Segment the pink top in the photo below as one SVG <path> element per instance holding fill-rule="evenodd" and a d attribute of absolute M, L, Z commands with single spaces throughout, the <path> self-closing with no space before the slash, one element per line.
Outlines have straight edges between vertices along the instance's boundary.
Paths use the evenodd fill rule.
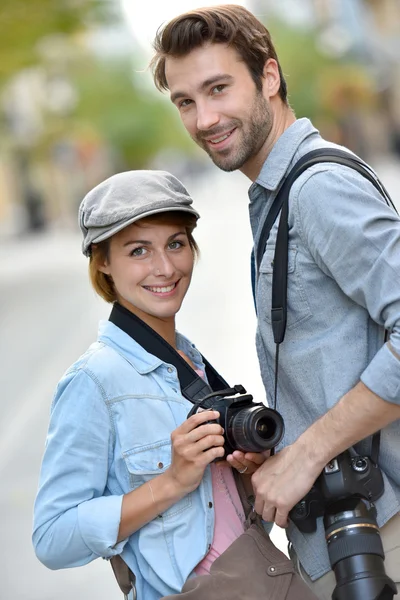
<path fill-rule="evenodd" d="M 224 461 L 219 461 L 211 464 L 212 483 L 214 507 L 214 535 L 212 544 L 210 550 L 200 563 L 196 566 L 194 570 L 197 575 L 208 574 L 211 566 L 215 559 L 219 557 L 244 531 L 244 526 L 245 518 L 241 501 L 237 489 L 231 467 Z M 198 374 L 202 376 L 204 374 L 198 371 Z"/>

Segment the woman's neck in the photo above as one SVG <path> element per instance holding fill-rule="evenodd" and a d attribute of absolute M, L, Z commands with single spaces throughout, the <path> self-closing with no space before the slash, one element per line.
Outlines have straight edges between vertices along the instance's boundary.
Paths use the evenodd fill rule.
<path fill-rule="evenodd" d="M 119 303 L 148 325 L 175 349 L 176 347 L 175 316 L 165 318 L 165 319 L 151 315 L 139 309 L 123 299 L 118 299 Z"/>

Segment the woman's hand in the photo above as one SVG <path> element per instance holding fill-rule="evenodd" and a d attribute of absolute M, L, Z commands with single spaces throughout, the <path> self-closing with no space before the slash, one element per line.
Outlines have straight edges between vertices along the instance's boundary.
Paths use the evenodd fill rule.
<path fill-rule="evenodd" d="M 166 472 L 181 492 L 185 495 L 197 488 L 201 481 L 206 467 L 217 457 L 223 457 L 224 453 L 223 444 L 224 444 L 223 429 L 218 423 L 208 423 L 220 417 L 218 412 L 206 410 L 191 416 L 171 434 L 172 452 L 172 458 L 171 465 Z"/>
<path fill-rule="evenodd" d="M 240 473 L 248 475 L 252 475 L 264 462 L 270 453 L 269 451 L 262 453 L 244 453 L 240 451 L 235 450 L 234 452 L 226 457 L 226 459 L 229 465 L 234 468 Z"/>

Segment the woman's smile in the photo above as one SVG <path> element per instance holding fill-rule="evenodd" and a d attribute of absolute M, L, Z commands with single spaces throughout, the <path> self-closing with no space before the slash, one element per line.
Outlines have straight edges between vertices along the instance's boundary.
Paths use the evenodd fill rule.
<path fill-rule="evenodd" d="M 164 284 L 161 286 L 143 286 L 143 288 L 155 295 L 159 297 L 170 297 L 175 293 L 180 280 L 170 284 Z"/>

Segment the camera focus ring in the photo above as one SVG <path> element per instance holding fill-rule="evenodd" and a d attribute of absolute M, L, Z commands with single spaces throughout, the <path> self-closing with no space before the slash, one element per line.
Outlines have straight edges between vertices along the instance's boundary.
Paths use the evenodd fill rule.
<path fill-rule="evenodd" d="M 384 560 L 384 553 L 381 538 L 379 534 L 379 529 L 373 525 L 366 523 L 364 524 L 349 524 L 337 529 L 327 536 L 328 551 L 332 569 L 340 561 L 346 558 L 362 554 L 370 554 L 379 556 Z"/>

